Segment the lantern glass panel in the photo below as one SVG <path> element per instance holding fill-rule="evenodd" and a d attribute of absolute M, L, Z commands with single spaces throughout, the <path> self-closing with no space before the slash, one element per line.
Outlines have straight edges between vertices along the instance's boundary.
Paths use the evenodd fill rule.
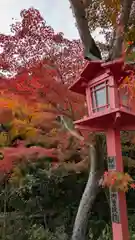
<path fill-rule="evenodd" d="M 92 95 L 91 93 L 92 98 L 92 102 L 93 112 L 100 111 L 104 110 L 109 104 L 109 99 L 108 84 L 107 84 L 108 82 L 106 81 L 102 83 L 97 85 L 97 86 L 91 88 L 91 91 Z"/>
<path fill-rule="evenodd" d="M 107 98 L 106 97 L 106 89 L 105 84 L 101 84 L 97 86 L 96 85 L 95 90 L 96 104 L 98 108 L 100 105 L 104 105 L 102 106 L 106 105 Z"/>

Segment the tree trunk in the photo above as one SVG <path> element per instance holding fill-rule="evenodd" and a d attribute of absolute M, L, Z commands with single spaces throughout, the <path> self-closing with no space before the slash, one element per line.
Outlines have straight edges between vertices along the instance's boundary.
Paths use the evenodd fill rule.
<path fill-rule="evenodd" d="M 90 0 L 89 1 L 87 0 L 84 1 L 80 0 L 69 0 L 73 12 L 75 17 L 77 26 L 82 43 L 84 47 L 84 54 L 86 59 L 96 60 L 97 59 L 101 59 L 101 55 L 100 51 L 90 33 L 88 25 L 88 21 L 85 15 L 85 8 L 88 4 L 88 1 L 90 4 Z"/>
<path fill-rule="evenodd" d="M 90 146 L 89 154 L 90 160 L 90 170 L 88 179 L 84 192 L 82 196 L 78 210 L 75 221 L 74 225 L 73 232 L 71 240 L 85 240 L 86 238 L 87 232 L 87 228 L 88 218 L 90 213 L 92 209 L 93 204 L 98 192 L 99 192 L 100 188 L 99 187 L 99 182 L 103 174 L 104 168 L 104 162 L 102 145 L 101 138 L 97 137 L 96 140 L 96 146 Z"/>

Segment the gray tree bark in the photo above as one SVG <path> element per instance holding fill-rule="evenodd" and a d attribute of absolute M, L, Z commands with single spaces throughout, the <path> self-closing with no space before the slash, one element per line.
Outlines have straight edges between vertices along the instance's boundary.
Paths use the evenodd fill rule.
<path fill-rule="evenodd" d="M 71 5 L 72 10 L 76 20 L 76 22 L 80 37 L 84 47 L 84 54 L 85 58 L 96 60 L 97 59 L 101 59 L 101 55 L 100 51 L 91 35 L 89 30 L 87 18 L 85 16 L 85 9 L 88 4 L 90 1 L 91 0 L 85 2 L 85 5 L 83 0 L 69 0 L 69 1 Z"/>
<path fill-rule="evenodd" d="M 88 180 L 83 194 L 81 199 L 80 203 L 76 217 L 74 225 L 73 232 L 71 240 L 85 240 L 86 238 L 87 224 L 90 212 L 91 212 L 93 204 L 98 193 L 100 189 L 99 186 L 99 180 L 100 182 L 102 175 L 103 177 L 104 165 L 104 159 L 102 145 L 102 139 L 99 137 L 97 137 L 96 140 L 96 146 L 91 145 L 89 151 L 90 164 L 90 168 Z"/>

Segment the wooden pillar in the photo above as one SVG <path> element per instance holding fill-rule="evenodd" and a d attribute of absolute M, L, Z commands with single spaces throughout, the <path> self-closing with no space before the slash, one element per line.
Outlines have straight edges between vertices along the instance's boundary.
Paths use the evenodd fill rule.
<path fill-rule="evenodd" d="M 127 210 L 125 193 L 123 192 L 114 192 L 110 191 L 110 195 L 111 215 L 112 221 L 113 239 L 116 240 L 129 240 L 128 220 Z M 123 172 L 123 162 L 122 157 L 121 148 L 120 131 L 118 130 L 112 129 L 108 129 L 107 134 L 106 132 L 107 142 L 108 162 L 108 171 L 117 170 L 115 171 Z"/>

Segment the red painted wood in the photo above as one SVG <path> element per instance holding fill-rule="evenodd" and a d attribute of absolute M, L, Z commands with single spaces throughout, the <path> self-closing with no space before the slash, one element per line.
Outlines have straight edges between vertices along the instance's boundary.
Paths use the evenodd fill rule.
<path fill-rule="evenodd" d="M 92 79 L 88 82 L 88 86 L 92 87 L 98 84 L 102 83 L 107 80 L 110 76 L 110 74 L 111 76 L 110 71 L 104 70 L 101 74 L 93 79 Z"/>
<path fill-rule="evenodd" d="M 123 59 L 116 59 L 118 60 L 108 62 L 104 62 L 100 60 L 98 61 L 92 61 L 87 64 L 81 74 L 80 78 L 72 84 L 69 88 L 72 91 L 85 95 L 85 90 L 86 86 L 82 86 L 82 84 L 83 82 L 87 84 L 91 81 L 93 80 L 96 81 L 95 78 L 99 76 L 99 77 L 104 73 L 109 71 L 114 78 L 117 85 L 118 86 L 122 83 L 123 79 L 129 74 L 129 72 L 132 68 L 132 66 L 128 65 L 129 64 L 125 65 L 125 69 L 123 69 L 124 64 Z"/>
<path fill-rule="evenodd" d="M 124 193 L 123 192 L 119 192 L 118 194 L 119 202 L 120 220 L 120 223 L 114 223 L 112 222 L 113 235 L 113 239 L 116 240 L 129 240 L 129 233 L 128 226 L 127 213 L 126 198 Z M 113 157 L 111 156 L 115 156 L 116 158 L 116 171 L 120 171 L 123 172 L 123 163 L 121 151 L 120 132 L 119 130 L 108 129 L 107 134 L 106 132 L 107 142 L 107 148 L 108 156 Z"/>
<path fill-rule="evenodd" d="M 85 90 L 87 85 L 90 81 L 98 76 L 102 76 L 100 75 L 106 71 L 102 66 L 101 68 L 101 65 L 102 61 L 98 60 L 100 61 L 92 61 L 87 64 L 81 74 L 80 78 L 75 81 L 75 82 L 68 88 L 72 91 L 85 95 Z"/>
<path fill-rule="evenodd" d="M 110 128 L 117 126 L 117 127 L 119 126 L 119 130 L 134 130 L 135 128 L 135 112 L 130 112 L 123 109 L 122 109 L 117 108 L 113 110 L 107 109 L 109 110 L 98 112 L 95 116 L 94 114 L 90 116 L 84 118 L 80 120 L 75 121 L 74 123 L 81 127 L 89 128 L 94 131 L 99 131 L 97 130 L 102 129 L 102 131 L 106 131 L 109 127 Z M 118 125 L 116 121 L 117 114 L 120 114 L 119 125 Z"/>
<path fill-rule="evenodd" d="M 71 90 L 78 93 L 85 95 L 85 88 L 87 87 L 82 87 L 82 84 L 83 82 L 86 83 L 90 82 L 91 80 L 99 76 L 99 77 L 104 73 L 109 70 L 110 71 L 111 69 L 112 74 L 116 76 L 116 75 L 120 76 L 120 74 L 122 70 L 121 65 L 124 64 L 120 62 L 120 61 L 104 63 L 104 62 L 100 60 L 98 61 L 94 61 L 88 62 L 88 63 L 85 67 L 81 74 L 80 78 L 72 84 L 69 88 Z M 116 81 L 118 78 L 118 77 L 116 77 Z"/>
<path fill-rule="evenodd" d="M 86 88 L 86 98 L 88 109 L 88 115 L 91 116 L 92 112 L 92 101 L 91 97 L 90 88 Z"/>
<path fill-rule="evenodd" d="M 81 130 L 86 130 L 90 132 L 103 132 L 104 130 L 105 129 L 98 127 L 100 128 L 95 127 L 97 128 L 91 127 L 88 125 L 86 126 L 82 124 L 83 125 L 77 124 L 75 124 L 75 128 Z"/>

